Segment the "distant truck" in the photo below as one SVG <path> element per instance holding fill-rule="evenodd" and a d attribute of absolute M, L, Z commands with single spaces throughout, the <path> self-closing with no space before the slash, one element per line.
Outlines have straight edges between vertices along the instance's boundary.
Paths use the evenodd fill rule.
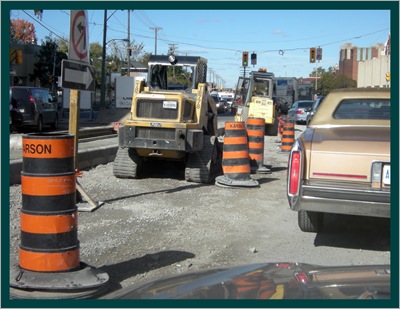
<path fill-rule="evenodd" d="M 273 94 L 274 96 L 282 98 L 291 105 L 295 102 L 299 100 L 299 84 L 297 78 L 293 77 L 275 77 L 274 80 L 274 90 Z"/>

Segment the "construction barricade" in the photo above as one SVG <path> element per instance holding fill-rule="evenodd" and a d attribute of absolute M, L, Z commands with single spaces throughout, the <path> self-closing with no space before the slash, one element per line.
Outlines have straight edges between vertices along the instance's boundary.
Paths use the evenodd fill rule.
<path fill-rule="evenodd" d="M 246 126 L 248 141 L 248 145 L 250 164 L 250 168 L 252 173 L 256 173 L 267 174 L 271 172 L 264 164 L 264 146 L 265 124 L 265 118 L 257 118 L 249 117 L 246 122 Z"/>
<path fill-rule="evenodd" d="M 286 121 L 283 128 L 283 132 L 281 140 L 281 151 L 284 152 L 290 152 L 295 141 L 295 125 L 293 121 Z"/>
<path fill-rule="evenodd" d="M 215 184 L 224 187 L 252 187 L 259 186 L 258 182 L 250 177 L 250 168 L 247 133 L 244 122 L 225 122 L 225 132 L 223 150 L 222 163 L 223 175 L 216 177 Z"/>
<path fill-rule="evenodd" d="M 75 298 L 87 298 L 99 293 L 108 285 L 108 275 L 80 262 L 77 219 L 78 215 L 76 203 L 76 178 L 74 166 L 74 136 L 69 134 L 55 134 L 35 133 L 23 135 L 22 142 L 22 164 L 21 181 L 22 203 L 20 217 L 21 239 L 19 254 L 19 265 L 10 269 L 11 298 L 37 298 L 52 299 Z"/>

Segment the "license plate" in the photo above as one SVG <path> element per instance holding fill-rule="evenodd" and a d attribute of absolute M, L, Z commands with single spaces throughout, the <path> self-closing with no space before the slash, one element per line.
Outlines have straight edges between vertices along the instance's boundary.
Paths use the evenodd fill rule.
<path fill-rule="evenodd" d="M 163 101 L 163 108 L 166 109 L 177 109 L 177 102 L 175 101 Z"/>
<path fill-rule="evenodd" d="M 384 165 L 383 167 L 383 171 L 382 178 L 383 184 L 388 185 L 390 185 L 390 165 Z"/>
<path fill-rule="evenodd" d="M 150 126 L 153 127 L 162 127 L 162 124 L 158 122 L 150 122 Z"/>

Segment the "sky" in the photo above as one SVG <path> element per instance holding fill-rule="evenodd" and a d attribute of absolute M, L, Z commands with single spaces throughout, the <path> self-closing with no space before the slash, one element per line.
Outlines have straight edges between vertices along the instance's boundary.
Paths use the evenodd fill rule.
<path fill-rule="evenodd" d="M 277 76 L 306 77 L 318 66 L 327 70 L 339 64 L 340 47 L 348 42 L 359 47 L 370 47 L 378 43 L 385 43 L 390 32 L 390 10 L 376 10 L 292 10 L 286 10 L 231 10 L 156 10 L 116 10 L 107 8 L 107 41 L 114 39 L 126 39 L 128 35 L 128 13 L 130 22 L 130 40 L 136 44 L 142 43 L 146 52 L 154 53 L 157 44 L 157 54 L 166 54 L 171 46 L 175 47 L 178 54 L 202 57 L 208 59 L 209 79 L 223 83 L 224 87 L 235 87 L 238 77 L 243 74 L 242 59 L 242 52 L 257 53 L 257 65 L 247 67 L 245 72 L 265 68 Z M 39 45 L 46 36 L 69 38 L 70 20 L 70 10 L 65 9 L 55 10 L 44 10 L 40 20 L 32 9 L 22 10 L 11 10 L 10 19 L 24 19 L 34 24 Z M 90 43 L 97 42 L 102 45 L 103 39 L 104 10 L 87 10 L 87 15 Z M 311 47 L 322 48 L 322 60 L 315 64 L 309 64 L 309 51 Z"/>

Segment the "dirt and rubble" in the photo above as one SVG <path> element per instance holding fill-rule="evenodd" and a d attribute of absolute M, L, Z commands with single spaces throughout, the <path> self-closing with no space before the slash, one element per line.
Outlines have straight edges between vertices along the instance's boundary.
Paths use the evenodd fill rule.
<path fill-rule="evenodd" d="M 203 269 L 266 262 L 297 262 L 326 265 L 390 264 L 390 220 L 370 218 L 327 215 L 325 231 L 317 234 L 300 232 L 297 223 L 297 213 L 290 210 L 286 196 L 286 180 L 288 153 L 280 151 L 278 137 L 265 136 L 264 163 L 271 167 L 271 174 L 252 174 L 251 178 L 258 180 L 259 186 L 251 188 L 225 188 L 212 184 L 208 185 L 186 182 L 184 178 L 183 166 L 175 162 L 148 165 L 142 179 L 118 179 L 113 176 L 111 163 L 84 172 L 79 182 L 95 201 L 105 204 L 92 212 L 78 212 L 78 237 L 80 244 L 80 261 L 107 272 L 112 283 L 112 290 L 159 278 Z M 22 201 L 20 185 L 10 186 L 10 265 L 18 265 L 18 250 L 20 239 L 20 225 L 19 218 Z M 297 135 L 302 129 L 296 129 Z"/>

